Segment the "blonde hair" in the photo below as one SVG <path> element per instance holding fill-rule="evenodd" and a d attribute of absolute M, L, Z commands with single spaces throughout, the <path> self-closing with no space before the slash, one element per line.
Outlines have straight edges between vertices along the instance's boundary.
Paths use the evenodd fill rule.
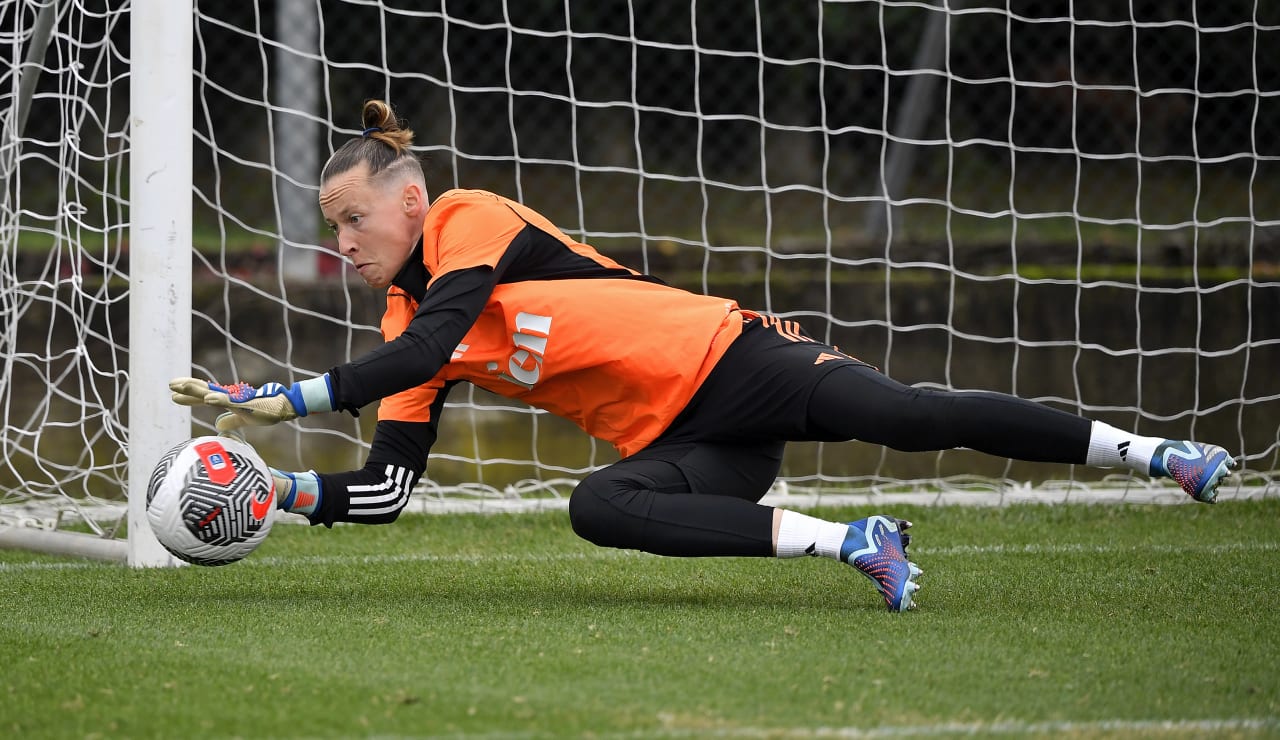
<path fill-rule="evenodd" d="M 381 100 L 371 99 L 364 102 L 361 116 L 363 127 L 361 135 L 346 142 L 330 157 L 321 174 L 322 185 L 335 176 L 349 171 L 363 164 L 367 164 L 371 178 L 389 177 L 395 175 L 410 176 L 425 184 L 425 178 L 420 160 L 412 153 L 413 131 L 405 126 L 388 103 Z"/>

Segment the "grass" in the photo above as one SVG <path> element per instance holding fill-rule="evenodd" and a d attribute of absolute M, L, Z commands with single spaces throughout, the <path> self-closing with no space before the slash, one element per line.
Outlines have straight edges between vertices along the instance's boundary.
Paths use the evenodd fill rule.
<path fill-rule="evenodd" d="M 1280 501 L 1257 501 L 1206 507 L 1033 507 L 903 510 L 917 522 L 916 558 L 926 570 L 920 610 L 889 615 L 866 581 L 846 567 L 820 560 L 672 559 L 595 548 L 573 536 L 564 515 L 407 517 L 387 527 L 277 528 L 259 551 L 242 563 L 221 568 L 141 571 L 26 554 L 0 553 L 0 594 L 5 626 L 0 638 L 0 733 L 20 737 L 701 737 L 705 735 L 767 737 L 1066 733 L 1075 736 L 1280 736 Z M 827 510 L 819 515 L 846 518 L 867 513 Z"/>

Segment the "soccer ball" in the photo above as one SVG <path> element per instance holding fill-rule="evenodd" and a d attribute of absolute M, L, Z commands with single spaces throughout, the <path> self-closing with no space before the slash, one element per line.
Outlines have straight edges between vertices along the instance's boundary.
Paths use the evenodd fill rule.
<path fill-rule="evenodd" d="M 211 566 L 228 564 L 246 557 L 265 539 L 271 529 L 275 507 L 274 481 L 268 466 L 249 444 L 229 437 L 203 436 L 179 444 L 166 453 L 154 469 L 148 483 L 146 506 L 148 520 L 157 539 L 173 555 L 192 564 Z"/>

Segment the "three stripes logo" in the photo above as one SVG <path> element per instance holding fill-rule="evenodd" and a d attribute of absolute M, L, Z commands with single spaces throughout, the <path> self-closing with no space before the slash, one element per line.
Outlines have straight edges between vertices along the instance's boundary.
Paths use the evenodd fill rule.
<path fill-rule="evenodd" d="M 783 338 L 791 342 L 821 344 L 816 340 L 806 335 L 797 322 L 761 313 L 760 318 L 762 326 L 773 329 Z M 832 360 L 850 360 L 854 359 L 833 346 L 830 351 L 823 350 L 819 351 L 813 362 L 814 365 L 819 365 Z"/>
<path fill-rule="evenodd" d="M 783 338 L 793 342 L 811 342 L 816 341 L 805 335 L 797 322 L 790 320 L 784 320 L 776 316 L 764 315 L 760 316 L 763 327 L 773 328 Z"/>
<path fill-rule="evenodd" d="M 1127 453 L 1130 446 L 1130 441 L 1123 441 L 1116 445 L 1118 453 L 1122 462 L 1127 460 Z"/>

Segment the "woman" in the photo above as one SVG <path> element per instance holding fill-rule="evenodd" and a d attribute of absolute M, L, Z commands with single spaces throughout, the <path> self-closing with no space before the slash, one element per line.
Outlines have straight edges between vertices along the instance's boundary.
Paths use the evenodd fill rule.
<path fill-rule="evenodd" d="M 920 570 L 906 558 L 907 523 L 882 514 L 845 525 L 758 504 L 776 477 L 787 440 L 859 440 L 905 450 L 938 450 L 962 446 L 1014 459 L 1130 468 L 1154 476 L 1172 476 L 1197 500 L 1211 502 L 1234 461 L 1222 447 L 1139 436 L 1039 404 L 997 393 L 936 391 L 903 386 L 850 355 L 805 336 L 797 324 L 744 309 L 731 300 L 688 293 L 627 268 L 568 237 L 532 209 L 489 192 L 450 190 L 429 204 L 421 165 L 410 149 L 413 137 L 383 101 L 368 101 L 363 108 L 364 133 L 335 152 L 322 173 L 319 203 L 342 252 L 369 286 L 387 291 L 383 346 L 322 376 L 294 384 L 228 385 L 181 377 L 170 384 L 176 403 L 226 408 L 218 428 L 274 423 L 320 411 L 351 411 L 381 399 L 378 422 L 366 467 L 345 473 L 277 472 L 280 507 L 328 526 L 337 521 L 385 523 L 395 519 L 425 467 L 449 388 L 463 380 L 570 419 L 585 431 L 616 446 L 623 459 L 586 477 L 570 496 L 569 513 L 575 533 L 598 545 L 676 556 L 823 556 L 848 562 L 874 582 L 892 612 L 911 608 Z"/>

